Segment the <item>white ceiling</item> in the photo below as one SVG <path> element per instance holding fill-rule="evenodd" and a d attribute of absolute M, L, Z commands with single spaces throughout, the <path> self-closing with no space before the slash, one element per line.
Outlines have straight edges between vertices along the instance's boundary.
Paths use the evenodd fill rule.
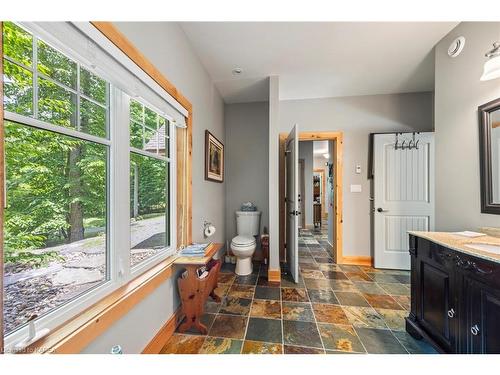
<path fill-rule="evenodd" d="M 337 22 L 310 23 L 248 22 L 189 22 L 180 24 L 216 85 L 226 103 L 268 100 L 267 77 L 274 74 L 280 76 L 280 100 L 295 99 L 431 91 L 434 87 L 434 63 L 433 48 L 437 42 L 456 26 L 457 22 Z M 234 76 L 231 71 L 236 67 L 243 68 L 241 76 Z"/>

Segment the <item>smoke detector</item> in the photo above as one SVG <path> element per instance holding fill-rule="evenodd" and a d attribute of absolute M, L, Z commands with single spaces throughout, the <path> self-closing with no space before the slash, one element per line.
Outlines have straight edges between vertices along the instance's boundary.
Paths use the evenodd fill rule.
<path fill-rule="evenodd" d="M 448 49 L 448 55 L 453 58 L 457 57 L 462 51 L 464 47 L 465 43 L 465 37 L 461 36 L 457 38 L 450 44 L 450 45 Z"/>

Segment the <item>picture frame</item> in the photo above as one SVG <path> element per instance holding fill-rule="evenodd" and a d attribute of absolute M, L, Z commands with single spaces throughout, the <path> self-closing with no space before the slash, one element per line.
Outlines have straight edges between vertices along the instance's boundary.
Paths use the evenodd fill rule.
<path fill-rule="evenodd" d="M 207 130 L 205 132 L 205 180 L 222 183 L 224 180 L 224 147 L 223 143 Z"/>

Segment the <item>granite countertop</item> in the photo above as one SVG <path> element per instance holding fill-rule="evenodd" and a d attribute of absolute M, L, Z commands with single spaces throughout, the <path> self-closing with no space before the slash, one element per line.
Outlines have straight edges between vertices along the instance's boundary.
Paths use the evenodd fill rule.
<path fill-rule="evenodd" d="M 463 253 L 498 263 L 500 263 L 500 254 L 493 253 L 475 249 L 465 246 L 468 244 L 483 244 L 500 246 L 500 238 L 487 235 L 473 238 L 463 236 L 450 232 L 434 232 L 408 231 L 409 234 L 429 240 L 438 244 Z"/>

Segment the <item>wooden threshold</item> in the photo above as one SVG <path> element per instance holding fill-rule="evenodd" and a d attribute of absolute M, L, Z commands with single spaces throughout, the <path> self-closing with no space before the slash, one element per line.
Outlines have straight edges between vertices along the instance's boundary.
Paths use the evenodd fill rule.
<path fill-rule="evenodd" d="M 353 265 L 364 266 L 371 267 L 373 264 L 373 258 L 370 256 L 343 256 L 341 260 L 340 264 Z"/>
<path fill-rule="evenodd" d="M 25 353 L 44 353 L 75 354 L 80 352 L 113 324 L 149 295 L 172 275 L 172 268 L 175 257 L 170 257 L 110 294 L 75 317 L 61 325 L 45 337 L 26 348 Z"/>

